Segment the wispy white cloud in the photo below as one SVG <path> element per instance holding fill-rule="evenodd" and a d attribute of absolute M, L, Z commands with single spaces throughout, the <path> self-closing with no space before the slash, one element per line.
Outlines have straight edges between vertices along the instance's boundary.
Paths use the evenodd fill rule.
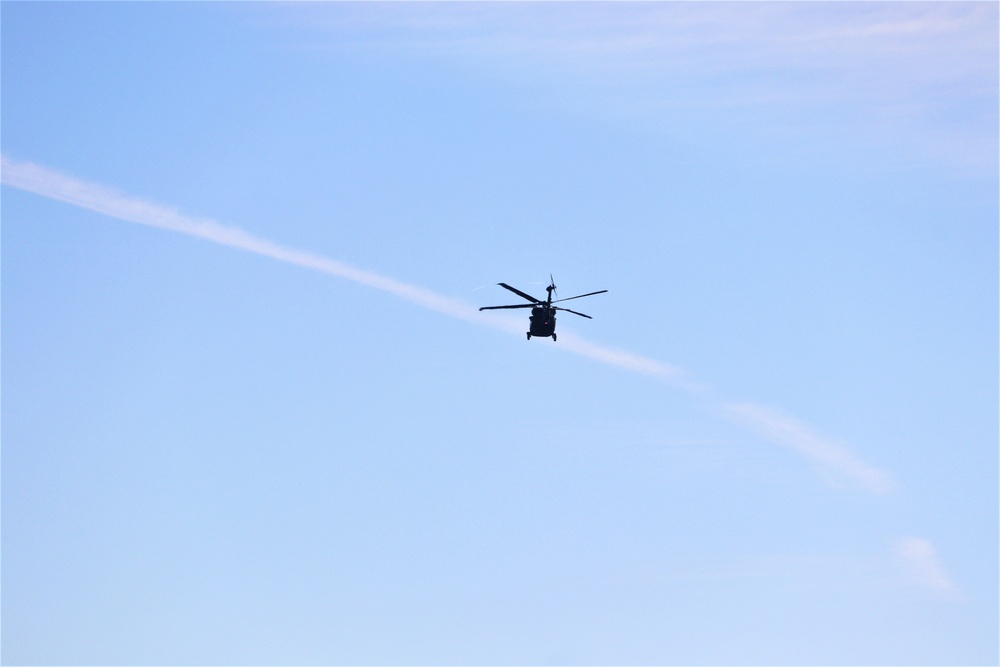
<path fill-rule="evenodd" d="M 854 481 L 872 493 L 882 494 L 893 490 L 895 484 L 888 474 L 863 462 L 843 445 L 816 432 L 808 426 L 775 410 L 751 403 L 732 403 L 722 406 L 726 414 L 769 440 L 790 448 L 817 464 L 822 469 L 836 472 Z"/>
<path fill-rule="evenodd" d="M 126 221 L 184 234 L 328 274 L 389 293 L 425 308 L 454 318 L 508 332 L 523 334 L 523 321 L 481 312 L 469 304 L 408 283 L 308 252 L 285 247 L 254 235 L 237 227 L 223 225 L 210 219 L 189 216 L 169 207 L 128 196 L 103 186 L 87 182 L 40 165 L 17 161 L 2 155 L 0 159 L 0 180 L 6 185 Z M 884 493 L 894 486 L 888 475 L 863 463 L 845 448 L 817 434 L 805 425 L 781 414 L 749 403 L 722 405 L 724 411 L 769 440 L 788 447 L 823 467 L 855 480 L 871 492 Z M 588 341 L 569 332 L 560 333 L 558 349 L 627 371 L 659 379 L 693 394 L 708 398 L 709 386 L 697 381 L 680 368 L 645 356 Z"/>
<path fill-rule="evenodd" d="M 585 3 L 384 3 L 325 6 L 305 5 L 277 10 L 300 28 L 323 34 L 335 34 L 342 44 L 370 43 L 378 46 L 471 52 L 489 55 L 563 57 L 580 67 L 654 68 L 664 74 L 676 69 L 713 67 L 748 69 L 762 64 L 792 66 L 818 62 L 861 63 L 874 57 L 919 58 L 934 54 L 945 55 L 952 64 L 987 66 L 987 62 L 969 56 L 990 54 L 996 47 L 997 8 L 985 3 L 865 3 L 845 6 L 841 3 L 731 2 L 593 2 Z M 938 62 L 931 75 L 946 76 L 946 64 Z"/>
<path fill-rule="evenodd" d="M 908 536 L 898 539 L 895 544 L 895 553 L 903 568 L 906 580 L 911 585 L 916 586 L 939 596 L 960 599 L 963 595 L 941 560 L 933 543 L 925 538 Z"/>
<path fill-rule="evenodd" d="M 763 2 L 588 2 L 584 3 L 360 3 L 282 6 L 275 10 L 297 24 L 312 43 L 330 48 L 398 49 L 412 55 L 440 54 L 489 67 L 547 77 L 554 87 L 585 80 L 601 86 L 599 113 L 646 114 L 659 124 L 714 119 L 717 133 L 734 126 L 768 134 L 835 136 L 837 144 L 860 133 L 866 142 L 893 140 L 911 149 L 958 166 L 995 167 L 998 66 L 997 58 L 1000 17 L 996 3 L 965 2 L 815 3 Z"/>

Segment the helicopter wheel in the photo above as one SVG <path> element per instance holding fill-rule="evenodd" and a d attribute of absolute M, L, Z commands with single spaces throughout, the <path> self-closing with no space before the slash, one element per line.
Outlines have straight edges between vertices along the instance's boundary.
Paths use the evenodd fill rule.
<path fill-rule="evenodd" d="M 530 340 L 531 338 L 531 333 L 529 332 L 527 332 L 527 340 Z"/>
<path fill-rule="evenodd" d="M 557 339 L 557 337 L 555 333 L 554 334 L 553 332 L 552 337 L 553 342 L 555 342 Z"/>

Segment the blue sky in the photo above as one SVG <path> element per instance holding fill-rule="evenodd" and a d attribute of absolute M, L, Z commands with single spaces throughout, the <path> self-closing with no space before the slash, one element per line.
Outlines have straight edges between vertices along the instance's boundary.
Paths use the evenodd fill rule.
<path fill-rule="evenodd" d="M 2 3 L 2 659 L 5 664 L 991 664 L 998 663 L 998 7 L 996 3 Z M 525 340 L 526 311 L 478 312 L 478 306 L 514 303 L 499 281 L 541 296 L 551 272 L 563 297 L 607 288 L 558 319 L 559 340 Z"/>

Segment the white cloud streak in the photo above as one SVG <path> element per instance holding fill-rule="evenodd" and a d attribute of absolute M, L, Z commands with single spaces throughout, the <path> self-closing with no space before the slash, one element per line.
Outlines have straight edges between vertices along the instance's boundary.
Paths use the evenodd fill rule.
<path fill-rule="evenodd" d="M 7 185 L 122 220 L 188 235 L 322 272 L 387 292 L 426 308 L 460 319 L 504 328 L 500 322 L 486 318 L 470 305 L 403 282 L 314 254 L 285 247 L 255 236 L 237 227 L 223 225 L 212 220 L 187 216 L 172 208 L 126 196 L 102 186 L 86 182 L 38 165 L 14 161 L 3 155 L 2 160 L 2 182 Z"/>
<path fill-rule="evenodd" d="M 895 488 L 895 484 L 888 474 L 861 461 L 845 447 L 824 436 L 820 435 L 804 424 L 773 409 L 750 403 L 733 403 L 722 406 L 725 413 L 765 438 L 794 450 L 819 465 L 822 469 L 835 471 L 859 484 L 870 492 L 877 494 L 887 493 Z"/>
<path fill-rule="evenodd" d="M 172 208 L 127 196 L 108 188 L 79 179 L 36 164 L 17 161 L 1 156 L 0 179 L 6 185 L 122 220 L 191 236 L 325 273 L 392 294 L 424 308 L 461 320 L 511 333 L 523 333 L 523 323 L 479 311 L 471 305 L 429 290 L 318 255 L 285 247 L 255 236 L 237 227 L 223 225 L 210 219 L 191 217 Z M 771 441 L 788 447 L 823 467 L 851 478 L 873 493 L 884 493 L 894 487 L 888 475 L 863 463 L 843 447 L 815 433 L 806 426 L 774 411 L 747 403 L 723 405 L 724 412 Z M 593 343 L 567 332 L 560 334 L 559 349 L 623 370 L 663 380 L 692 394 L 707 395 L 708 387 L 691 379 L 683 370 L 663 362 L 626 351 Z"/>
<path fill-rule="evenodd" d="M 933 543 L 925 538 L 909 536 L 901 538 L 896 541 L 894 550 L 904 569 L 907 582 L 912 585 L 923 589 L 937 595 L 950 598 L 962 598 L 961 592 L 942 562 Z"/>
<path fill-rule="evenodd" d="M 504 331 L 522 333 L 524 324 L 490 313 L 482 313 L 469 304 L 420 287 L 315 254 L 282 246 L 253 235 L 237 227 L 223 225 L 210 219 L 191 217 L 169 207 L 137 199 L 33 163 L 21 162 L 2 156 L 2 182 L 6 185 L 122 220 L 191 236 L 325 273 L 386 292 L 422 307 L 462 320 Z M 560 338 L 562 349 L 608 365 L 686 386 L 680 369 L 656 360 L 589 342 L 564 333 Z"/>

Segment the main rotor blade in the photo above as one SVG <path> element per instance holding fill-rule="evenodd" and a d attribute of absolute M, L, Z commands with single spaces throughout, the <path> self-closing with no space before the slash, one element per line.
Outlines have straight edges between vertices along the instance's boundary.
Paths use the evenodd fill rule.
<path fill-rule="evenodd" d="M 488 307 L 480 307 L 479 310 L 504 309 L 515 309 L 530 308 L 535 307 L 535 304 L 520 304 L 516 305 L 511 305 Z"/>
<path fill-rule="evenodd" d="M 553 310 L 557 310 L 569 312 L 589 319 L 593 319 L 591 316 L 575 311 L 566 308 L 558 307 L 553 307 Z"/>
<path fill-rule="evenodd" d="M 523 292 L 511 286 L 501 282 L 498 285 L 536 304 L 540 304 L 542 301 Z"/>
<path fill-rule="evenodd" d="M 602 290 L 598 291 L 566 298 L 562 299 L 558 299 L 552 302 L 554 303 L 580 298 L 607 292 L 609 290 Z"/>

